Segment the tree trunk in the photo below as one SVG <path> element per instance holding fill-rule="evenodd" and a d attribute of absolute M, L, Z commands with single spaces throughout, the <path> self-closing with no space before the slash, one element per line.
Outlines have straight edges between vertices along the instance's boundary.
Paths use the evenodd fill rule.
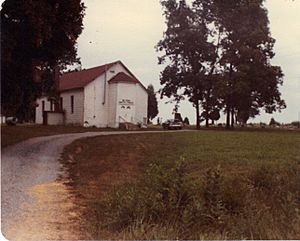
<path fill-rule="evenodd" d="M 227 104 L 227 115 L 226 128 L 229 129 L 230 127 L 230 118 L 231 110 L 232 100 L 232 96 L 229 95 L 227 98 L 227 103 L 231 103 L 229 104 L 231 105 Z M 229 77 L 229 81 L 228 81 L 231 88 L 232 88 L 232 77 L 233 67 L 231 62 L 230 64 Z"/>
<path fill-rule="evenodd" d="M 227 111 L 226 115 L 227 113 L 226 124 L 226 128 L 229 129 L 230 127 L 230 109 L 228 106 L 226 110 Z"/>
<path fill-rule="evenodd" d="M 199 129 L 200 129 L 200 122 L 199 118 L 200 114 L 199 105 L 199 101 L 197 100 L 195 104 L 196 112 L 196 128 Z"/>
<path fill-rule="evenodd" d="M 206 102 L 205 106 L 206 116 L 205 120 L 206 118 L 206 128 L 210 127 L 209 126 L 209 118 L 210 106 L 209 108 L 210 97 L 211 89 L 208 89 L 206 96 Z"/>
<path fill-rule="evenodd" d="M 234 110 L 232 107 L 231 112 L 231 127 L 234 128 L 235 121 L 234 118 Z"/>
<path fill-rule="evenodd" d="M 209 119 L 210 118 L 206 117 L 206 126 L 208 129 L 209 125 Z"/>
<path fill-rule="evenodd" d="M 234 114 L 235 119 L 235 123 L 238 125 L 241 123 L 238 121 L 237 110 Z"/>

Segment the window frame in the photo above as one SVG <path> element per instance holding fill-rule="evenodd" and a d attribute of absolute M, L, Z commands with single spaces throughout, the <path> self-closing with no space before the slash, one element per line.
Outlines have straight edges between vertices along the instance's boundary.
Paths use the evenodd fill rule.
<path fill-rule="evenodd" d="M 74 95 L 72 95 L 70 96 L 71 106 L 71 114 L 75 113 L 74 112 Z"/>
<path fill-rule="evenodd" d="M 53 111 L 53 100 L 51 98 L 50 103 L 50 111 Z"/>

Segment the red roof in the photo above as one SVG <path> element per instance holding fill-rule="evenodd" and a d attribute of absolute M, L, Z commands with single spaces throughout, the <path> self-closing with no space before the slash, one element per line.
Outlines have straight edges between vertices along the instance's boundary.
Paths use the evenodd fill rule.
<path fill-rule="evenodd" d="M 99 76 L 101 75 L 107 70 L 115 64 L 119 62 L 119 61 L 111 63 L 100 66 L 80 71 L 75 71 L 67 73 L 64 73 L 61 77 L 60 75 L 59 84 L 59 90 L 62 91 L 80 88 L 82 88 L 94 80 Z"/>
<path fill-rule="evenodd" d="M 123 72 L 121 72 L 119 73 L 110 80 L 109 81 L 110 83 L 123 82 L 138 83 L 139 83 L 139 81 L 133 77 L 132 77 L 128 75 Z"/>
<path fill-rule="evenodd" d="M 123 72 L 118 73 L 117 75 L 112 78 L 109 82 L 122 82 L 139 83 L 146 91 L 146 89 L 140 81 L 134 77 L 134 76 L 121 61 L 117 61 L 111 63 L 96 67 L 80 71 L 76 71 L 65 73 L 59 78 L 59 89 L 60 91 L 64 91 L 81 88 L 85 87 L 88 84 L 104 73 L 115 64 L 120 63 L 126 70 L 131 76 L 128 75 Z"/>

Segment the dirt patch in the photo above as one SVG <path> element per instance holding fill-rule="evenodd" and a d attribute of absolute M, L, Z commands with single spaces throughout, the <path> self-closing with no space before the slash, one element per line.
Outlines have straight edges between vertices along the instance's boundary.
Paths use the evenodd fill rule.
<path fill-rule="evenodd" d="M 6 233 L 7 237 L 13 240 L 74 240 L 87 238 L 87 235 L 83 233 L 83 229 L 80 228 L 79 215 L 83 211 L 77 208 L 79 207 L 74 205 L 74 196 L 70 194 L 65 185 L 60 182 L 54 182 L 50 183 L 47 183 L 34 186 L 27 190 L 27 194 L 31 197 L 32 201 L 23 205 L 22 209 L 24 210 L 22 219 L 22 223 L 11 225 L 11 229 Z"/>
<path fill-rule="evenodd" d="M 79 206 L 89 208 L 85 209 L 83 208 L 81 213 L 82 219 L 88 218 L 89 223 L 98 223 L 97 217 L 91 209 L 96 205 L 100 197 L 104 195 L 116 185 L 129 182 L 138 177 L 140 170 L 140 161 L 145 155 L 145 150 L 149 148 L 147 144 L 138 142 L 136 138 L 129 138 L 125 136 L 110 136 L 109 138 L 102 136 L 95 139 L 94 137 L 76 141 L 66 148 L 61 160 L 66 176 L 61 178 L 62 182 L 69 188 L 76 198 L 75 203 Z M 99 230 L 99 227 L 93 227 L 87 224 L 84 228 L 94 236 L 95 232 L 99 232 L 107 238 L 112 236 L 110 233 L 104 230 Z"/>

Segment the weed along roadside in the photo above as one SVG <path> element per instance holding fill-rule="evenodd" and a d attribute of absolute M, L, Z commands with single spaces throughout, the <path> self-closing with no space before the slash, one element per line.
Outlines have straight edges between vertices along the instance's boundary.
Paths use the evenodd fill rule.
<path fill-rule="evenodd" d="M 299 239 L 300 228 L 300 155 L 299 151 L 300 137 L 298 133 L 289 133 L 200 131 L 183 133 L 153 133 L 134 135 L 120 135 L 92 137 L 78 140 L 66 147 L 61 159 L 65 173 L 64 182 L 76 196 L 76 205 L 83 207 L 82 219 L 87 220 L 85 228 L 93 239 Z"/>

